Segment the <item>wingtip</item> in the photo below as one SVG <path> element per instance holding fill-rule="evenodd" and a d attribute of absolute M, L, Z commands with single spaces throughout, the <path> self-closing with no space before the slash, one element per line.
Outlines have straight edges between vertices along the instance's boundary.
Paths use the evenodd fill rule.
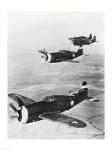
<path fill-rule="evenodd" d="M 15 94 L 14 93 L 10 93 L 9 92 L 8 97 L 12 98 Z"/>
<path fill-rule="evenodd" d="M 8 96 L 9 98 L 14 99 L 17 97 L 15 96 L 19 94 L 14 93 L 9 93 Z"/>

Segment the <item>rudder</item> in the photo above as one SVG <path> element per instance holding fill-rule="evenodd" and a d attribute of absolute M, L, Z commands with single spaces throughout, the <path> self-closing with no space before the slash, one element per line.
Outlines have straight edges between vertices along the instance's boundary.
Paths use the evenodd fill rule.
<path fill-rule="evenodd" d="M 78 57 L 82 55 L 83 55 L 83 49 L 78 49 L 76 53 L 76 57 Z"/>
<path fill-rule="evenodd" d="M 90 34 L 88 39 L 92 39 L 92 34 Z"/>

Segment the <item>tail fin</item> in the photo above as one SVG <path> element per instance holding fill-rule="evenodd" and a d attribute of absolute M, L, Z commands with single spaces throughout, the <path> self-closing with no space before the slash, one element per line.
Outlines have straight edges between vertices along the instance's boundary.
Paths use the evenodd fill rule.
<path fill-rule="evenodd" d="M 87 82 L 85 81 L 84 81 L 81 86 L 79 92 L 80 95 L 83 96 L 87 96 L 88 94 Z"/>
<path fill-rule="evenodd" d="M 91 41 L 92 43 L 95 42 L 96 42 L 96 37 L 95 35 Z"/>
<path fill-rule="evenodd" d="M 92 34 L 90 34 L 88 39 L 92 39 Z"/>
<path fill-rule="evenodd" d="M 75 52 L 75 57 L 79 57 L 79 56 L 83 55 L 83 49 L 78 49 L 76 53 Z"/>

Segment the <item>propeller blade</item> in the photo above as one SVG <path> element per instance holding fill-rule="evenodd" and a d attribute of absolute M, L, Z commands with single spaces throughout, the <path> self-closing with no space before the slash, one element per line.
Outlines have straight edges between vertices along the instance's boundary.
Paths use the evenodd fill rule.
<path fill-rule="evenodd" d="M 24 104 L 22 98 L 23 100 L 22 96 L 21 96 L 18 94 L 17 94 L 12 93 L 8 94 L 8 97 L 12 98 L 10 99 L 15 99 L 13 100 L 17 102 L 19 106 L 23 106 Z"/>
<path fill-rule="evenodd" d="M 14 117 L 12 114 L 10 117 L 9 115 L 9 120 L 10 122 L 14 121 L 19 117 L 14 115 Z"/>
<path fill-rule="evenodd" d="M 17 116 L 11 116 L 8 118 L 12 119 L 17 118 Z"/>
<path fill-rule="evenodd" d="M 16 107 L 11 103 L 8 105 L 15 111 L 13 112 L 17 112 L 18 111 Z"/>

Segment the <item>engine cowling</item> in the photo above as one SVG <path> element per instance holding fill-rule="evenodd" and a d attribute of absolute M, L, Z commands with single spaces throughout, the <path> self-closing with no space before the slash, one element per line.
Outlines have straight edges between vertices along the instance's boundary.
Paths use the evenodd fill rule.
<path fill-rule="evenodd" d="M 22 106 L 21 111 L 21 118 L 20 122 L 23 124 L 27 123 L 28 117 L 28 111 L 26 107 Z"/>
<path fill-rule="evenodd" d="M 23 124 L 32 122 L 41 120 L 41 118 L 39 118 L 39 115 L 44 112 L 42 112 L 43 110 L 41 108 L 46 106 L 42 103 L 44 102 L 39 102 L 41 103 L 38 102 L 36 103 L 35 103 L 28 105 L 19 107 L 21 108 L 17 111 L 18 113 L 18 118 L 19 122 L 21 122 Z"/>
<path fill-rule="evenodd" d="M 20 123 L 24 124 L 32 122 L 39 120 L 40 120 L 42 119 L 38 118 L 38 109 L 36 110 L 34 105 L 32 106 L 22 106 L 20 111 L 19 109 L 18 112 L 18 119 Z"/>
<path fill-rule="evenodd" d="M 49 63 L 52 61 L 52 57 L 50 53 L 48 53 L 47 56 L 46 62 Z"/>

